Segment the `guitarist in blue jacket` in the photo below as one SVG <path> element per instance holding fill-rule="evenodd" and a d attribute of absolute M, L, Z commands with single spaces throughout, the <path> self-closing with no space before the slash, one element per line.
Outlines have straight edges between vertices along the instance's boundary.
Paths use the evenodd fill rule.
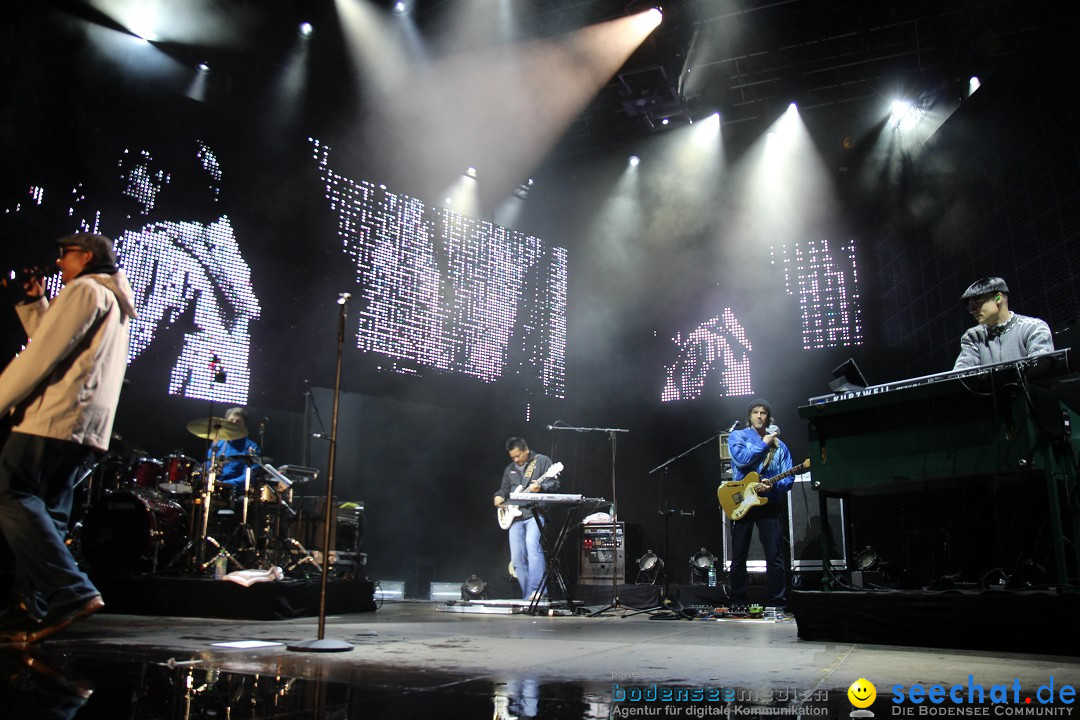
<path fill-rule="evenodd" d="M 520 506 L 521 516 L 514 519 L 508 530 L 512 563 L 525 600 L 538 599 L 546 591 L 541 586 L 546 569 L 546 564 L 540 536 L 543 523 L 537 506 Z M 493 499 L 496 508 L 502 508 L 512 492 L 521 488 L 521 492 L 556 492 L 560 482 L 556 477 L 544 478 L 545 473 L 553 467 L 550 457 L 530 451 L 525 440 L 517 436 L 507 439 L 505 446 L 511 461 L 504 471 L 501 484 Z"/>
<path fill-rule="evenodd" d="M 783 511 L 783 495 L 792 488 L 793 477 L 785 477 L 770 485 L 759 483 L 754 487 L 759 496 L 769 499 L 767 503 L 753 508 L 741 519 L 733 523 L 730 581 L 731 587 L 731 602 L 733 606 L 746 605 L 748 579 L 746 566 L 753 529 L 756 524 L 766 561 L 767 606 L 785 607 L 786 573 L 781 547 L 781 526 Z M 754 399 L 748 407 L 748 427 L 728 434 L 728 444 L 733 464 L 733 480 L 738 481 L 753 471 L 766 480 L 792 469 L 792 458 L 786 445 L 778 438 L 779 430 L 772 425 L 771 405 L 763 399 Z"/>

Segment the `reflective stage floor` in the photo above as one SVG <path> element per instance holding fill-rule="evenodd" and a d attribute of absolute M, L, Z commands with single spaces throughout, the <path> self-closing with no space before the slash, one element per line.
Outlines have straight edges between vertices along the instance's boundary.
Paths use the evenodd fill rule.
<path fill-rule="evenodd" d="M 435 603 L 398 601 L 371 612 L 327 618 L 325 636 L 352 644 L 352 651 L 336 653 L 291 652 L 284 645 L 318 637 L 318 619 L 253 621 L 98 614 L 32 647 L 0 649 L 0 718 L 272 718 L 491 717 L 596 718 L 641 716 L 686 717 L 778 717 L 954 716 L 971 714 L 1080 717 L 1064 691 L 1080 683 L 1080 658 L 801 641 L 793 620 L 677 620 L 609 613 L 596 618 L 438 612 Z M 847 690 L 860 678 L 876 687 L 876 698 L 865 711 L 853 707 Z M 214 643 L 256 641 L 269 644 L 262 648 L 228 649 Z M 1031 619 L 1032 632 L 1054 632 L 1052 619 Z M 945 699 L 934 703 L 926 693 L 942 684 Z M 983 708 L 967 702 L 983 692 Z M 949 700 L 950 691 L 963 702 Z"/>

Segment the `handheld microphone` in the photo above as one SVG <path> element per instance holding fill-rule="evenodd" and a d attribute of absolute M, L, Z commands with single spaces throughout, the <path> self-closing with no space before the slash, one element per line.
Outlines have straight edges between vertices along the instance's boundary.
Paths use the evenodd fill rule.
<path fill-rule="evenodd" d="M 0 277 L 0 287 L 5 287 L 28 281 L 32 278 L 36 278 L 43 279 L 54 276 L 60 273 L 60 267 L 52 263 L 52 265 L 37 265 L 24 268 L 18 270 L 14 269 L 5 270 Z"/>
<path fill-rule="evenodd" d="M 770 424 L 766 430 L 766 434 L 774 434 L 778 436 L 780 433 L 780 428 L 775 424 Z"/>

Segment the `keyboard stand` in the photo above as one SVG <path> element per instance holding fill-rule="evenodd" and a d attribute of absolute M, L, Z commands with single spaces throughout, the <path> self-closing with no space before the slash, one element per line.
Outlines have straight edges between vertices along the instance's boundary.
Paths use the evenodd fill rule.
<path fill-rule="evenodd" d="M 547 589 L 549 581 L 553 578 L 565 598 L 564 602 L 568 610 L 572 613 L 576 612 L 575 604 L 567 582 L 564 575 L 559 566 L 561 553 L 570 534 L 570 530 L 580 525 L 576 518 L 582 506 L 592 501 L 593 508 L 606 501 L 584 498 L 579 502 L 569 505 L 558 534 L 553 545 L 549 548 L 546 540 L 545 533 L 541 532 L 541 541 L 547 560 L 540 587 Z M 534 615 L 539 613 L 538 607 L 540 600 L 538 596 L 531 599 L 528 607 L 524 612 Z M 549 602 L 548 607 L 559 604 L 555 602 Z M 550 511 L 551 507 L 546 508 Z"/>

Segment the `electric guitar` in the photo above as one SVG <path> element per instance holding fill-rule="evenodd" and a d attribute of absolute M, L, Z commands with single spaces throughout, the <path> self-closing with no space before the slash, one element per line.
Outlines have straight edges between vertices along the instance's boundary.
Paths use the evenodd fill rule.
<path fill-rule="evenodd" d="M 514 504 L 506 504 L 502 507 L 497 508 L 497 516 L 500 527 L 505 530 L 509 529 L 515 518 L 520 517 L 522 513 L 518 505 Z M 559 462 L 552 465 L 543 475 L 536 479 L 531 480 L 529 484 L 539 484 L 548 478 L 555 477 L 563 471 L 564 467 L 562 463 Z M 512 492 L 519 493 L 527 490 L 528 484 L 521 484 Z"/>
<path fill-rule="evenodd" d="M 758 473 L 754 472 L 749 473 L 739 481 L 728 481 L 721 484 L 717 490 L 718 501 L 725 514 L 733 521 L 739 521 L 751 508 L 762 505 L 768 502 L 768 498 L 758 495 L 754 486 L 759 483 L 771 486 L 776 482 L 787 477 L 802 473 L 810 468 L 810 460 L 806 459 L 803 463 L 792 468 L 776 476 L 767 479 L 761 480 Z"/>

